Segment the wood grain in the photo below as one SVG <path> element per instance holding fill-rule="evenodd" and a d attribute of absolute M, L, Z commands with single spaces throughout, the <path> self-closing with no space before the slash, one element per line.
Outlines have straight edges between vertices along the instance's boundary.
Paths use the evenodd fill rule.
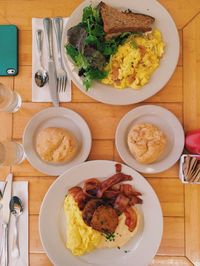
<path fill-rule="evenodd" d="M 184 217 L 184 191 L 183 186 L 179 180 L 177 179 L 169 179 L 151 178 L 147 178 L 148 181 L 151 185 L 155 191 L 161 203 L 163 214 L 165 216 L 169 216 Z"/>
<path fill-rule="evenodd" d="M 88 124 L 90 128 L 92 133 L 92 137 L 95 139 L 114 139 L 115 133 L 116 128 L 121 118 L 129 111 L 134 107 L 139 106 L 137 105 L 123 106 L 123 108 L 120 106 L 112 106 L 112 109 L 109 105 L 98 103 L 78 103 L 80 104 L 72 103 L 66 103 L 61 106 L 67 107 L 77 112 L 85 119 Z M 22 136 L 25 126 L 32 116 L 39 111 L 51 106 L 51 103 L 38 103 L 37 105 L 33 103 L 24 103 L 21 108 L 13 117 L 13 138 L 20 139 Z M 158 104 L 168 109 L 174 113 L 181 121 L 182 119 L 182 105 L 178 103 L 171 103 L 167 104 Z M 92 115 L 90 114 L 92 109 Z M 104 126 L 102 129 L 102 125 Z M 101 121 L 101 123 L 98 122 Z"/>
<path fill-rule="evenodd" d="M 176 266 L 191 266 L 193 265 L 187 258 L 183 257 L 173 257 L 167 256 L 169 257 L 161 256 L 156 256 L 153 260 L 151 264 L 149 265 L 152 266 L 173 266 L 171 265 Z"/>
<path fill-rule="evenodd" d="M 199 227 L 200 221 L 200 207 L 199 209 L 200 203 L 200 186 L 198 185 L 188 185 L 186 186 L 185 187 L 185 220 L 186 226 L 185 224 L 186 236 L 186 254 L 188 257 L 194 264 L 195 265 L 199 266 L 200 264 L 200 252 L 199 254 L 200 246 L 200 225 Z"/>

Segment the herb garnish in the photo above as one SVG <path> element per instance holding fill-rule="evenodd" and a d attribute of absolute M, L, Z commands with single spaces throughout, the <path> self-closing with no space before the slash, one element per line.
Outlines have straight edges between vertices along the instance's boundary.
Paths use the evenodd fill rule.
<path fill-rule="evenodd" d="M 107 242 L 107 240 L 110 241 L 115 241 L 115 233 L 105 233 L 107 234 L 103 234 L 106 239 Z"/>

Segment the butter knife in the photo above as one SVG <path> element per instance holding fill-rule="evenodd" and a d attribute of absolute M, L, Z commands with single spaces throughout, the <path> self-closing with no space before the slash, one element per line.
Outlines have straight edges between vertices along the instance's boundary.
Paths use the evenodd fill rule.
<path fill-rule="evenodd" d="M 9 205 L 12 194 L 12 187 L 13 175 L 11 174 L 9 174 L 6 179 L 6 183 L 4 192 L 2 202 L 1 201 L 3 207 L 2 212 L 2 227 L 3 233 L 2 231 L 2 236 L 1 261 L 0 265 L 3 266 L 8 266 L 8 257 L 9 259 L 8 252 L 8 228 L 10 217 L 10 210 Z"/>
<path fill-rule="evenodd" d="M 53 44 L 52 33 L 53 35 L 52 28 L 52 22 L 50 18 L 44 18 L 43 21 L 44 30 L 47 47 L 48 53 L 48 68 L 49 82 L 49 86 L 51 98 L 54 106 L 57 107 L 59 106 L 58 92 L 57 87 L 57 77 L 55 64 L 53 56 Z"/>

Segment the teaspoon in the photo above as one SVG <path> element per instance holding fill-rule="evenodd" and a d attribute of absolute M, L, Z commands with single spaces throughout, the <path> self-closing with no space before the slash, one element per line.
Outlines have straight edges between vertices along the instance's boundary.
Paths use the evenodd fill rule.
<path fill-rule="evenodd" d="M 42 47 L 43 35 L 43 31 L 41 30 L 37 30 L 36 33 L 36 39 L 37 45 L 38 55 L 40 66 L 40 67 L 36 73 L 35 74 L 35 81 L 38 87 L 42 87 L 47 83 L 48 79 L 48 73 L 44 68 L 42 62 Z"/>
<path fill-rule="evenodd" d="M 20 254 L 19 250 L 18 235 L 18 227 L 17 225 L 19 216 L 23 213 L 23 206 L 21 201 L 19 197 L 15 196 L 13 196 L 10 201 L 10 210 L 11 214 L 13 214 L 15 218 L 15 225 L 13 235 L 13 241 L 12 252 L 11 254 L 13 258 L 18 258 Z"/>

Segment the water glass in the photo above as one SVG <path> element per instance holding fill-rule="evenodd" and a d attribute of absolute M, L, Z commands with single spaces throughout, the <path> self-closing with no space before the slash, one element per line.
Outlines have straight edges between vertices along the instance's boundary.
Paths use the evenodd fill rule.
<path fill-rule="evenodd" d="M 1 83 L 0 84 L 0 111 L 13 113 L 17 111 L 18 111 L 21 106 L 22 102 L 22 100 L 19 94 L 6 87 Z"/>
<path fill-rule="evenodd" d="M 4 142 L 0 142 L 0 166 L 10 166 L 15 165 L 20 163 L 25 159 L 25 155 L 24 150 L 22 144 L 14 142 L 8 141 Z"/>

